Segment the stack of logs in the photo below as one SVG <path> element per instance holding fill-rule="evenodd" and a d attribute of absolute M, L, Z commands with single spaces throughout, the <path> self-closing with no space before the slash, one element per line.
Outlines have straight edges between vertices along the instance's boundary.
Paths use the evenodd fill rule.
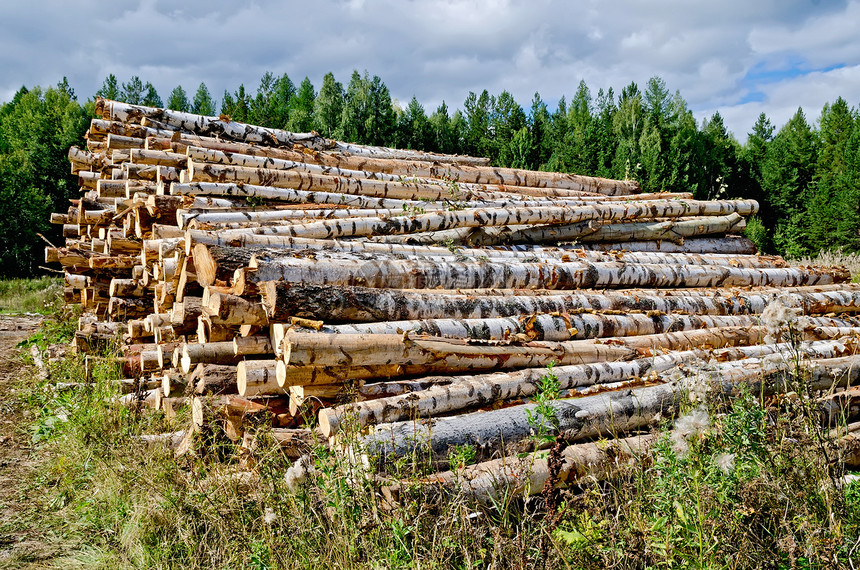
<path fill-rule="evenodd" d="M 519 477 L 515 454 L 533 445 L 542 425 L 567 444 L 561 483 L 576 465 L 638 453 L 652 436 L 629 436 L 678 411 L 682 393 L 703 384 L 730 395 L 744 384 L 777 391 L 798 345 L 770 339 L 765 309 L 803 341 L 801 355 L 817 388 L 847 384 L 857 373 L 854 336 L 860 329 L 860 290 L 842 268 L 790 267 L 779 257 L 758 255 L 742 229 L 759 206 L 752 200 L 697 201 L 689 194 L 641 194 L 636 182 L 492 167 L 483 159 L 357 145 L 209 117 L 99 99 L 84 149 L 71 148 L 68 155 L 83 192 L 65 214 L 53 214 L 52 222 L 63 225 L 66 247 L 46 249 L 46 260 L 65 267 L 65 301 L 84 307 L 74 345 L 92 361 L 103 347 L 119 342 L 126 404 L 147 404 L 170 413 L 190 402 L 196 429 L 221 426 L 232 439 L 242 438 L 250 425 L 266 425 L 292 454 L 318 442 L 361 455 L 370 463 L 422 449 L 442 466 L 456 446 L 472 445 L 481 464 L 466 471 L 475 491 L 486 493 L 493 481 Z M 538 414 L 530 400 L 547 386 L 547 377 L 556 378 L 561 397 L 550 402 L 556 414 Z M 529 463 L 534 475 L 524 489 L 540 489 L 541 462 Z M 603 447 L 578 441 L 618 436 Z M 187 443 L 194 429 L 167 438 Z M 844 396 L 833 409 L 853 409 Z"/>

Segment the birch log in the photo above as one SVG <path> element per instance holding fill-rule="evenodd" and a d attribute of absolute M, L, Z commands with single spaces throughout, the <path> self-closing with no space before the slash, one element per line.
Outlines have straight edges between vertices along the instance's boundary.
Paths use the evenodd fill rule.
<path fill-rule="evenodd" d="M 509 373 L 489 374 L 459 377 L 451 385 L 433 388 L 405 397 L 394 397 L 346 405 L 320 411 L 320 427 L 327 437 L 337 432 L 344 417 L 348 417 L 353 424 L 360 427 L 376 423 L 397 421 L 416 417 L 420 418 L 433 417 L 448 412 L 489 405 L 497 401 L 516 399 L 530 396 L 536 393 L 542 380 L 547 374 L 546 368 L 534 368 Z M 553 367 L 552 373 L 558 380 L 562 390 L 594 385 L 615 383 L 630 379 L 657 375 L 685 363 L 691 363 L 709 356 L 706 351 L 690 350 L 673 352 L 626 362 L 608 362 Z M 718 349 L 716 357 L 729 360 L 749 357 L 750 366 L 762 363 L 757 357 L 774 354 L 788 355 L 791 347 L 787 344 Z M 809 344 L 808 353 L 818 357 L 838 357 L 857 349 L 857 342 L 821 341 Z"/>
<path fill-rule="evenodd" d="M 355 453 L 361 453 L 368 462 L 382 466 L 394 457 L 414 453 L 420 456 L 427 455 L 436 460 L 447 458 L 448 454 L 458 446 L 473 446 L 479 461 L 489 459 L 497 449 L 505 449 L 508 453 L 531 450 L 532 444 L 530 437 L 534 429 L 529 420 L 528 412 L 552 432 L 553 426 L 536 410 L 536 403 L 486 412 L 479 412 L 434 419 L 430 422 L 412 421 L 376 425 L 370 434 L 359 439 Z M 645 427 L 659 417 L 670 417 L 676 413 L 681 400 L 682 388 L 675 384 L 663 384 L 634 390 L 614 391 L 575 399 L 550 401 L 548 405 L 553 409 L 559 425 L 558 436 L 562 441 L 574 441 L 615 434 Z"/>
<path fill-rule="evenodd" d="M 637 356 L 636 351 L 619 347 L 580 343 L 543 343 L 537 342 L 512 345 L 497 343 L 475 343 L 450 339 L 405 335 L 337 335 L 298 332 L 291 329 L 285 336 L 282 358 L 285 364 L 304 366 L 374 366 L 391 364 L 412 365 L 427 365 L 428 369 L 444 371 L 449 368 L 468 369 L 522 368 L 544 366 L 552 362 L 559 364 L 628 360 Z"/>
<path fill-rule="evenodd" d="M 455 486 L 485 504 L 492 504 L 510 496 L 529 496 L 541 493 L 550 477 L 549 458 L 529 455 L 522 457 L 515 455 L 467 466 L 461 470 L 437 473 L 425 479 L 428 483 Z M 562 450 L 559 469 L 553 476 L 554 488 L 559 489 L 590 482 L 604 480 L 624 467 L 643 460 L 649 454 L 651 445 L 656 441 L 658 436 L 654 434 L 643 434 L 630 437 L 569 445 Z"/>
<path fill-rule="evenodd" d="M 283 280 L 310 284 L 355 285 L 380 288 L 419 289 L 498 288 L 587 289 L 649 286 L 654 287 L 788 286 L 827 284 L 847 281 L 849 277 L 844 268 L 765 268 L 757 269 L 714 266 L 672 266 L 651 264 L 595 263 L 581 261 L 555 264 L 494 262 L 401 260 L 392 259 L 327 261 L 267 256 L 260 255 L 251 265 L 255 270 L 238 278 L 248 283 Z M 235 293 L 242 294 L 241 288 Z"/>
<path fill-rule="evenodd" d="M 641 291 L 631 294 L 591 291 L 580 293 L 541 295 L 444 293 L 322 285 L 310 285 L 281 281 L 264 283 L 260 288 L 266 310 L 272 322 L 286 322 L 293 316 L 333 322 L 362 322 L 392 320 L 414 320 L 434 318 L 487 318 L 544 313 L 562 313 L 586 310 L 635 312 L 640 311 L 657 311 L 665 313 L 688 313 L 698 315 L 727 315 L 760 314 L 773 299 L 779 297 L 790 306 L 801 308 L 804 314 L 845 313 L 860 313 L 860 290 L 788 293 L 745 291 L 692 292 L 668 297 L 657 291 Z"/>
<path fill-rule="evenodd" d="M 170 194 L 174 196 L 219 196 L 230 197 L 235 200 L 246 200 L 246 206 L 249 199 L 263 199 L 278 202 L 301 204 L 325 204 L 342 206 L 354 208 L 376 208 L 390 210 L 401 210 L 405 208 L 422 206 L 422 202 L 411 200 L 406 200 L 320 191 L 313 191 L 291 188 L 280 188 L 261 186 L 249 184 L 233 184 L 202 182 L 172 183 L 170 187 Z"/>
<path fill-rule="evenodd" d="M 289 392 L 278 384 L 276 371 L 277 365 L 276 360 L 251 360 L 238 363 L 236 370 L 236 377 L 238 393 L 242 396 L 250 396 L 274 394 L 285 394 Z"/>
<path fill-rule="evenodd" d="M 749 215 L 758 211 L 758 203 L 744 200 L 703 202 L 691 201 L 672 201 L 645 203 L 592 205 L 575 207 L 495 208 L 479 208 L 382 218 L 365 218 L 324 221 L 240 230 L 228 230 L 227 235 L 237 235 L 244 232 L 322 239 L 379 235 L 405 234 L 471 227 L 475 228 L 530 224 L 576 224 L 592 220 L 613 221 L 631 220 L 651 217 L 672 218 L 691 216 L 726 216 L 730 214 Z"/>

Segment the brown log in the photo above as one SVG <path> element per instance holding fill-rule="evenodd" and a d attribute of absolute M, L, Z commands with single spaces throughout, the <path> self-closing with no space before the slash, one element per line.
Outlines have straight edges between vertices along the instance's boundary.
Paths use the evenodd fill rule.
<path fill-rule="evenodd" d="M 248 266 L 255 250 L 239 248 L 209 247 L 199 244 L 194 246 L 193 253 L 196 278 L 198 283 L 205 287 L 215 284 L 219 281 L 226 283 L 232 278 L 236 270 Z"/>
<path fill-rule="evenodd" d="M 269 323 L 263 304 L 253 302 L 238 296 L 220 293 L 207 288 L 204 292 L 204 312 L 209 315 L 213 323 L 224 325 L 238 325 L 247 324 L 265 326 Z"/>
<path fill-rule="evenodd" d="M 651 446 L 658 438 L 653 434 L 643 434 L 630 437 L 569 445 L 562 450 L 558 469 L 554 472 L 549 467 L 549 458 L 530 455 L 523 457 L 515 455 L 467 466 L 460 470 L 442 472 L 429 476 L 425 481 L 430 484 L 454 486 L 484 503 L 490 504 L 494 501 L 506 500 L 513 496 L 528 496 L 541 493 L 552 476 L 553 488 L 562 489 L 585 483 L 604 480 L 625 467 L 642 460 L 649 455 Z"/>
<path fill-rule="evenodd" d="M 213 394 L 234 393 L 236 389 L 237 370 L 236 366 L 222 365 L 199 363 L 189 375 L 187 380 L 187 384 L 194 394 L 200 395 L 207 394 Z"/>
<path fill-rule="evenodd" d="M 234 354 L 233 343 L 232 341 L 214 342 L 203 344 L 193 344 L 187 343 L 183 345 L 181 350 L 180 365 L 181 370 L 186 373 L 190 372 L 193 366 L 199 363 L 229 365 L 235 365 L 242 359 Z"/>
<path fill-rule="evenodd" d="M 247 360 L 239 363 L 236 369 L 236 385 L 238 389 L 238 393 L 243 396 L 253 396 L 267 394 L 286 394 L 288 391 L 280 387 L 277 381 L 276 368 L 276 360 Z"/>
<path fill-rule="evenodd" d="M 562 290 L 648 286 L 653 287 L 782 286 L 827 284 L 848 281 L 848 273 L 841 268 L 769 268 L 755 269 L 718 266 L 670 266 L 651 264 L 595 263 L 580 261 L 565 263 L 513 263 L 497 261 L 491 264 L 470 261 L 444 262 L 386 259 L 352 260 L 348 259 L 314 260 L 257 253 L 252 263 L 253 273 L 244 272 L 241 278 L 243 285 L 280 280 L 313 284 L 354 285 L 387 288 L 415 289 L 430 288 L 538 288 Z M 237 288 L 236 294 L 244 293 Z"/>
<path fill-rule="evenodd" d="M 274 355 L 274 350 L 268 336 L 253 335 L 249 336 L 238 336 L 233 339 L 234 347 L 234 354 L 238 356 L 253 355 Z"/>

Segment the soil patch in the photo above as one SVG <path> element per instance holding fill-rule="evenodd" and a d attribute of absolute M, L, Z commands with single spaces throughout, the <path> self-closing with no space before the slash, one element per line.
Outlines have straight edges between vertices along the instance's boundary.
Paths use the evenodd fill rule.
<path fill-rule="evenodd" d="M 16 345 L 34 334 L 43 321 L 43 317 L 30 315 L 0 315 L 0 567 L 29 568 L 44 567 L 59 554 L 46 538 L 44 528 L 39 528 L 33 515 L 37 505 L 27 486 L 27 481 L 32 481 L 36 466 L 28 428 L 32 418 L 26 418 L 15 392 L 23 377 L 34 376 L 34 370 L 24 362 Z"/>

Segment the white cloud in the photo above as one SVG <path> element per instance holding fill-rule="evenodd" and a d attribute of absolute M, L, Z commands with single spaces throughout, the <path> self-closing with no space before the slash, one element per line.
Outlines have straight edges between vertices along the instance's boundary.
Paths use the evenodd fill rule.
<path fill-rule="evenodd" d="M 302 4 L 263 0 L 240 4 L 226 0 L 141 0 L 123 3 L 49 0 L 33 4 L 3 3 L 0 7 L 0 70 L 0 99 L 8 100 L 21 85 L 54 84 L 65 74 L 82 99 L 92 95 L 109 72 L 125 82 L 132 74 L 154 83 L 164 98 L 177 83 L 192 93 L 203 80 L 217 97 L 242 83 L 253 92 L 265 70 L 289 74 L 296 84 L 308 75 L 318 89 L 324 72 L 331 71 L 345 85 L 353 69 L 379 75 L 401 102 L 416 95 L 430 113 L 444 98 L 451 108 L 459 108 L 468 92 L 510 90 L 525 108 L 536 90 L 550 103 L 573 94 L 579 81 L 584 78 L 595 95 L 600 87 L 619 90 L 633 80 L 643 87 L 650 76 L 661 75 L 671 91 L 679 90 L 700 118 L 719 110 L 738 137 L 742 139 L 762 110 L 780 125 L 802 104 L 813 119 L 823 104 L 839 95 L 856 98 L 860 66 L 854 28 L 860 17 L 860 0 L 731 0 L 696 4 L 683 0 L 587 0 L 583 2 L 490 0 L 322 0 Z M 760 102 L 746 103 L 751 93 L 759 93 Z"/>

